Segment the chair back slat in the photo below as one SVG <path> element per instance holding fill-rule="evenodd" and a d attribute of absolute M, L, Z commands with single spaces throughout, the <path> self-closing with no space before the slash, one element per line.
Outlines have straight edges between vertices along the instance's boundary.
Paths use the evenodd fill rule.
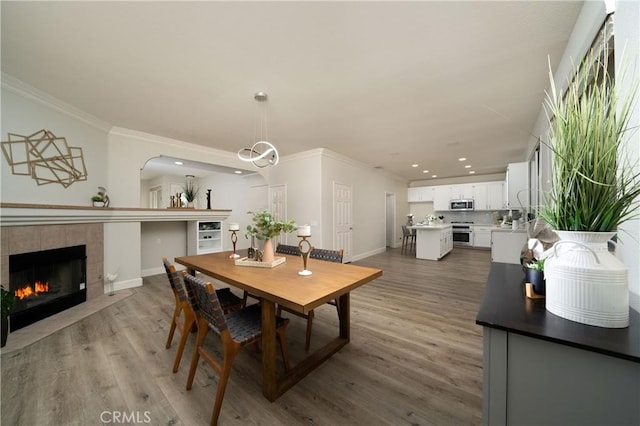
<path fill-rule="evenodd" d="M 179 274 L 175 269 L 173 265 L 169 263 L 168 259 L 165 257 L 163 257 L 163 263 L 168 279 L 173 290 L 177 294 L 179 301 L 187 301 L 187 296 L 184 287 L 180 279 Z"/>
<path fill-rule="evenodd" d="M 279 253 L 293 255 L 300 256 L 301 254 L 299 250 L 298 246 L 289 245 L 281 244 L 279 243 L 276 248 L 276 252 Z"/>
<path fill-rule="evenodd" d="M 343 259 L 343 249 L 338 250 L 320 249 L 313 248 L 309 256 L 314 259 L 333 262 L 338 263 L 342 263 Z"/>
<path fill-rule="evenodd" d="M 219 332 L 221 332 L 227 329 L 226 319 L 213 285 L 210 283 L 183 272 L 184 281 L 187 287 L 191 289 L 195 299 L 195 302 L 199 309 L 198 314 L 202 317 Z"/>
<path fill-rule="evenodd" d="M 406 225 L 401 225 L 403 234 L 403 237 L 407 237 L 411 235 L 411 232 Z"/>

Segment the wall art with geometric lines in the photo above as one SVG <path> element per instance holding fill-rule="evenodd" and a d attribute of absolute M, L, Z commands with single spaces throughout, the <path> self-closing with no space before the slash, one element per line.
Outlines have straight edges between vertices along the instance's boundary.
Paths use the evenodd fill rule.
<path fill-rule="evenodd" d="M 8 140 L 1 142 L 2 151 L 14 175 L 30 175 L 39 185 L 54 183 L 62 184 L 65 188 L 77 181 L 87 180 L 87 172 L 84 160 L 82 148 L 69 146 L 65 138 L 56 136 L 50 131 L 44 129 L 27 136 L 8 132 Z"/>

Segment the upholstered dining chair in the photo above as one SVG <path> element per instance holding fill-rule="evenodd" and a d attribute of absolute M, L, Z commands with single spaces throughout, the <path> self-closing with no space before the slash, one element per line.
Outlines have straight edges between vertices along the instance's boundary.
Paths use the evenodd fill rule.
<path fill-rule="evenodd" d="M 343 250 L 337 250 L 319 249 L 313 248 L 309 255 L 312 259 L 342 263 L 343 259 Z M 314 311 L 312 310 L 307 314 L 300 313 L 289 309 L 278 304 L 277 315 L 281 315 L 283 309 L 284 310 L 307 320 L 305 343 L 305 351 L 309 352 L 312 328 L 314 316 Z M 291 254 L 300 256 L 300 252 L 297 246 L 292 246 L 279 244 L 277 247 L 276 252 Z M 327 303 L 335 306 L 338 314 L 338 317 L 341 318 L 338 300 L 336 299 Z"/>
<path fill-rule="evenodd" d="M 406 225 L 402 225 L 402 229 L 403 235 L 401 253 L 405 253 L 408 247 L 410 252 L 415 247 L 416 237 L 416 230 L 410 230 Z"/>
<path fill-rule="evenodd" d="M 166 257 L 163 257 L 163 264 L 174 295 L 175 303 L 174 311 L 168 337 L 165 345 L 167 349 L 171 346 L 176 328 L 179 330 L 181 335 L 176 354 L 173 367 L 173 374 L 178 371 L 181 360 L 189 333 L 196 321 L 196 315 L 194 311 L 193 302 L 185 288 L 181 278 L 176 270 L 174 265 L 170 264 Z M 229 288 L 221 288 L 216 291 L 223 310 L 227 312 L 230 311 L 240 309 L 242 303 L 242 299 L 232 293 Z"/>
<path fill-rule="evenodd" d="M 192 358 L 186 387 L 187 391 L 191 389 L 200 357 L 201 357 L 220 375 L 211 420 L 211 425 L 216 425 L 219 417 L 228 380 L 235 357 L 243 347 L 259 342 L 262 336 L 261 326 L 262 320 L 261 306 L 257 304 L 225 314 L 222 309 L 214 288 L 212 284 L 190 275 L 183 271 L 184 284 L 192 292 L 197 309 L 196 313 L 198 328 L 197 339 Z M 289 371 L 289 361 L 286 340 L 286 327 L 289 321 L 280 317 L 276 317 L 276 334 L 280 344 L 282 357 L 285 371 Z M 210 330 L 219 336 L 222 342 L 222 349 L 223 359 L 219 362 L 204 346 L 205 338 Z"/>

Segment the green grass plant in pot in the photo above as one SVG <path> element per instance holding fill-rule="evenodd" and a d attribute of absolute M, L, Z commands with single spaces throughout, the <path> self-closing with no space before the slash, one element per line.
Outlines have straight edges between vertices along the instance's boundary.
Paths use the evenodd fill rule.
<path fill-rule="evenodd" d="M 272 262 L 275 258 L 272 239 L 284 232 L 291 232 L 297 229 L 296 223 L 292 220 L 286 221 L 280 221 L 276 220 L 272 213 L 265 209 L 261 210 L 246 212 L 254 216 L 252 218 L 253 224 L 247 225 L 246 230 L 246 235 L 251 236 L 264 241 L 264 247 L 263 262 Z"/>
<path fill-rule="evenodd" d="M 629 95 L 621 98 L 619 88 L 607 71 L 607 60 L 590 55 L 575 69 L 575 79 L 569 83 L 566 93 L 558 93 L 551 73 L 551 93 L 547 95 L 546 108 L 550 122 L 551 141 L 548 145 L 553 153 L 551 190 L 546 196 L 546 205 L 541 208 L 539 216 L 550 225 L 561 239 L 548 251 L 545 266 L 547 311 L 567 319 L 595 326 L 614 328 L 628 327 L 629 321 L 628 273 L 624 264 L 608 251 L 608 242 L 616 233 L 618 226 L 625 221 L 637 217 L 640 192 L 640 174 L 636 163 L 631 163 L 625 153 L 626 138 L 630 136 L 629 119 L 634 106 L 638 85 L 634 83 Z"/>
<path fill-rule="evenodd" d="M 193 182 L 194 176 L 192 175 L 187 175 L 185 184 L 182 189 L 183 189 L 183 194 L 187 202 L 187 207 L 194 208 L 194 203 L 199 193 L 199 187 Z"/>
<path fill-rule="evenodd" d="M 8 333 L 8 318 L 13 308 L 14 302 L 14 293 L 5 289 L 3 285 L 0 289 L 0 303 L 1 335 L 1 347 L 4 347 L 6 344 Z"/>

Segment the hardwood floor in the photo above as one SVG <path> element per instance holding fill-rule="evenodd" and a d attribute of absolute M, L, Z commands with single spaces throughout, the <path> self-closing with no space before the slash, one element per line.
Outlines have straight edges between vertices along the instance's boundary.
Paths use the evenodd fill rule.
<path fill-rule="evenodd" d="M 490 252 L 457 248 L 439 262 L 419 260 L 396 249 L 353 263 L 383 269 L 382 277 L 354 291 L 351 298 L 351 343 L 272 404 L 261 393 L 260 355 L 257 349 L 243 350 L 235 361 L 219 419 L 220 425 L 465 425 L 481 423 L 482 393 L 482 329 L 474 323 L 490 266 Z M 169 350 L 164 347 L 172 314 L 173 297 L 165 275 L 144 278 L 144 286 L 136 289 L 135 294 L 20 350 L 2 355 L 1 423 L 8 425 L 77 425 L 102 424 L 203 425 L 209 423 L 217 381 L 217 375 L 206 364 L 199 365 L 192 391 L 185 391 L 186 377 L 195 335 L 189 339 L 178 374 L 171 374 L 178 336 Z M 337 316 L 334 307 L 327 305 L 316 310 L 311 349 L 317 348 L 337 333 Z M 291 359 L 294 364 L 304 356 L 305 321 L 292 315 L 287 333 Z M 206 343 L 211 350 L 219 351 L 220 343 L 210 333 Z"/>

